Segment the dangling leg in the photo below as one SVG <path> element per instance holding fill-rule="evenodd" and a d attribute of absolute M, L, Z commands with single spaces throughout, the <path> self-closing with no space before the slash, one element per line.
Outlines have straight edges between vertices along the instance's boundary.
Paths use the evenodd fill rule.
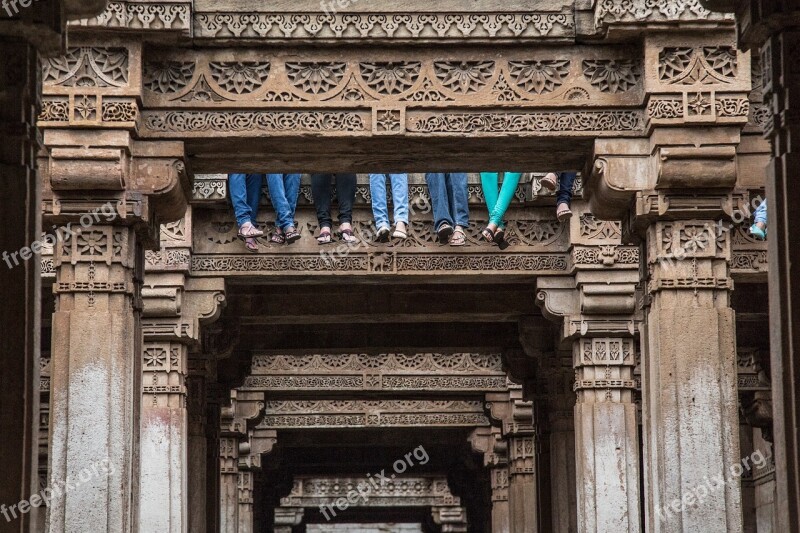
<path fill-rule="evenodd" d="M 492 172 L 481 172 L 481 183 L 489 217 L 488 225 L 482 232 L 483 239 L 490 243 L 494 242 L 494 234 L 497 229 L 497 224 L 493 224 L 491 215 L 494 210 L 498 200 L 499 194 L 498 182 L 500 174 Z"/>
<path fill-rule="evenodd" d="M 494 239 L 502 248 L 505 242 L 505 224 L 503 220 L 506 212 L 514 198 L 522 173 L 505 173 L 503 179 L 498 199 L 493 210 L 490 213 L 490 227 L 494 226 Z"/>

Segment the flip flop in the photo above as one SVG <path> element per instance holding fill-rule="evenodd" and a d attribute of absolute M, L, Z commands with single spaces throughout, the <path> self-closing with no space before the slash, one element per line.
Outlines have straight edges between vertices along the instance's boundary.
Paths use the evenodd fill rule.
<path fill-rule="evenodd" d="M 453 227 L 449 223 L 444 223 L 438 228 L 437 233 L 438 239 L 440 244 L 445 244 L 449 242 L 451 236 L 453 235 L 454 231 Z"/>

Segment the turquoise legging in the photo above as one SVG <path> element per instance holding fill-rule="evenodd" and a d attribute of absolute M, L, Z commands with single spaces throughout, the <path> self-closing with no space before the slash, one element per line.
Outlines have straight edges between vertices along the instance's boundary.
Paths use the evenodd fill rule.
<path fill-rule="evenodd" d="M 521 173 L 503 173 L 502 187 L 498 187 L 499 177 L 499 173 L 481 172 L 482 187 L 489 214 L 489 222 L 494 224 L 501 228 L 504 227 L 503 218 L 514 197 L 516 190 L 522 175 Z"/>

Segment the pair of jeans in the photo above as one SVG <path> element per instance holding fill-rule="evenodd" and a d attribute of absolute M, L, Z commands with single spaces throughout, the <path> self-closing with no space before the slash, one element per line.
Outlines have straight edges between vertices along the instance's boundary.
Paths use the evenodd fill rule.
<path fill-rule="evenodd" d="M 754 223 L 762 223 L 767 226 L 767 200 L 763 200 L 756 209 L 754 216 Z"/>
<path fill-rule="evenodd" d="M 324 227 L 331 228 L 332 224 L 331 210 L 332 192 L 332 178 L 336 181 L 337 198 L 339 210 L 339 224 L 352 223 L 352 210 L 355 199 L 356 185 L 356 175 L 351 173 L 337 174 L 325 174 L 312 174 L 312 193 L 316 209 L 320 229 Z"/>
<path fill-rule="evenodd" d="M 271 202 L 276 212 L 276 226 L 280 229 L 284 231 L 295 225 L 295 216 L 296 206 L 300 188 L 301 178 L 301 174 L 267 174 L 267 181 Z"/>
<path fill-rule="evenodd" d="M 468 179 L 466 173 L 427 173 L 426 180 L 430 193 L 436 232 L 445 223 L 466 228 L 469 224 L 468 189 Z"/>
<path fill-rule="evenodd" d="M 229 174 L 228 184 L 229 184 L 230 197 L 233 205 L 237 223 L 240 227 L 248 222 L 257 225 L 256 220 L 258 214 L 260 201 L 264 179 L 264 174 Z"/>
<path fill-rule="evenodd" d="M 577 174 L 576 172 L 558 172 L 559 180 L 559 187 L 556 196 L 556 201 L 557 205 L 562 203 L 571 204 L 572 195 L 572 191 Z"/>
<path fill-rule="evenodd" d="M 372 199 L 372 205 L 376 228 L 389 227 L 390 223 L 388 209 L 386 180 L 388 175 L 391 183 L 392 193 L 392 200 L 394 211 L 394 217 L 395 223 L 400 222 L 408 224 L 409 220 L 408 174 L 370 174 L 370 187 Z"/>
<path fill-rule="evenodd" d="M 522 173 L 503 173 L 502 183 L 502 187 L 498 187 L 499 173 L 481 172 L 481 179 L 482 187 L 489 214 L 489 222 L 500 228 L 504 228 L 503 218 L 515 195 Z"/>

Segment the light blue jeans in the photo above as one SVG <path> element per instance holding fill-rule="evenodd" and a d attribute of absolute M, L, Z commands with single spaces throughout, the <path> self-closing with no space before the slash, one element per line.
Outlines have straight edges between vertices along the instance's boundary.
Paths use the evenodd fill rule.
<path fill-rule="evenodd" d="M 295 216 L 296 206 L 300 188 L 301 178 L 301 174 L 267 174 L 267 180 L 271 201 L 276 213 L 276 226 L 284 231 L 295 225 Z"/>
<path fill-rule="evenodd" d="M 388 227 L 390 226 L 388 207 L 386 181 L 388 176 L 391 182 L 392 194 L 392 201 L 394 209 L 394 223 L 401 222 L 409 224 L 408 174 L 370 174 L 370 187 L 372 199 L 372 205 L 375 222 L 377 228 Z"/>
<path fill-rule="evenodd" d="M 264 174 L 229 174 L 228 180 L 230 196 L 233 206 L 237 222 L 240 227 L 250 221 L 254 226 L 257 226 L 256 218 L 259 210 L 259 204 L 262 192 L 262 187 L 264 179 Z"/>
<path fill-rule="evenodd" d="M 763 200 L 757 208 L 754 215 L 755 223 L 762 223 L 767 226 L 767 200 Z"/>

